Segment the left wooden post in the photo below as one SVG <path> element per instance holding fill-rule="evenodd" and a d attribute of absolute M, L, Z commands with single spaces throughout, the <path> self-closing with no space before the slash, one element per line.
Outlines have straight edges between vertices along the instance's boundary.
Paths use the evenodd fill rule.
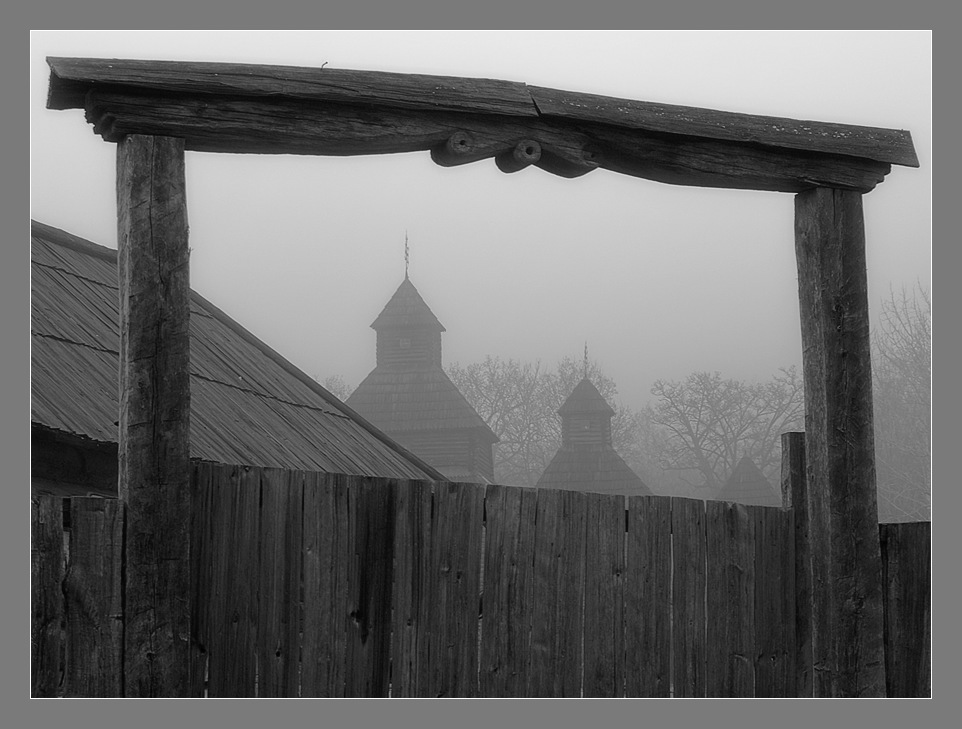
<path fill-rule="evenodd" d="M 179 697 L 187 695 L 189 683 L 189 536 L 190 514 L 189 471 L 189 261 L 183 139 L 129 134 L 117 143 L 117 188 L 120 307 L 119 497 L 126 503 L 125 550 L 126 554 L 123 695 L 131 697 Z"/>

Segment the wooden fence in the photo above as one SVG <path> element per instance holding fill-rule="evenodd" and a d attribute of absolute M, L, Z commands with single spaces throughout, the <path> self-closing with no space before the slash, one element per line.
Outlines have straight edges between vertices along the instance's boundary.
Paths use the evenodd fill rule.
<path fill-rule="evenodd" d="M 794 510 L 668 497 L 622 497 L 567 491 L 380 479 L 196 463 L 192 472 L 191 696 L 439 696 L 734 697 L 811 695 L 810 639 L 804 628 L 810 591 L 796 566 Z M 69 498 L 69 537 L 65 542 L 60 499 L 35 497 L 33 527 L 33 695 L 123 696 L 122 630 L 123 507 L 117 500 Z M 886 592 L 886 653 L 889 696 L 923 696 L 929 694 L 929 530 L 926 524 L 881 525 Z"/>

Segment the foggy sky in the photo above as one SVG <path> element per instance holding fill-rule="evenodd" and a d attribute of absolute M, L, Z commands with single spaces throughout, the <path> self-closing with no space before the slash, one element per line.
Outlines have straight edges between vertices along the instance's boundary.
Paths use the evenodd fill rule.
<path fill-rule="evenodd" d="M 187 153 L 192 287 L 312 376 L 340 375 L 353 387 L 374 367 L 375 335 L 369 326 L 404 277 L 404 234 L 410 239 L 410 278 L 444 326 L 444 362 L 468 364 L 489 354 L 553 365 L 564 356 L 580 359 L 586 340 L 590 358 L 617 382 L 622 403 L 641 407 L 655 378 L 681 379 L 694 370 L 718 370 L 725 376 L 766 379 L 782 366 L 802 364 L 793 233 L 793 195 L 672 186 L 599 170 L 571 181 L 532 168 L 506 176 L 489 160 L 451 169 L 435 166 L 427 152 L 346 158 Z M 115 148 L 94 135 L 81 110 L 46 111 L 47 55 L 259 63 L 493 78 L 626 98 L 775 116 L 910 130 L 922 168 L 896 167 L 864 201 L 872 311 L 891 288 L 929 283 L 931 267 L 931 34 L 919 31 L 757 32 L 374 32 L 31 32 L 31 215 L 35 219 L 116 248 Z"/>

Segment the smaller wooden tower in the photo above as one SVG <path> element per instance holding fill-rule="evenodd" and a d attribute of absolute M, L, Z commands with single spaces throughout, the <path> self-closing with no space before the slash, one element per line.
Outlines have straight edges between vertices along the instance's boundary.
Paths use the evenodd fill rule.
<path fill-rule="evenodd" d="M 782 500 L 754 462 L 748 456 L 744 456 L 738 463 L 728 480 L 715 496 L 715 500 L 733 502 L 749 505 L 770 506 L 782 506 Z"/>
<path fill-rule="evenodd" d="M 651 491 L 615 450 L 612 443 L 611 420 L 615 412 L 586 375 L 578 384 L 558 411 L 562 421 L 562 445 L 540 478 L 537 487 L 584 491 L 598 493 L 615 493 L 629 495 L 652 495 Z"/>

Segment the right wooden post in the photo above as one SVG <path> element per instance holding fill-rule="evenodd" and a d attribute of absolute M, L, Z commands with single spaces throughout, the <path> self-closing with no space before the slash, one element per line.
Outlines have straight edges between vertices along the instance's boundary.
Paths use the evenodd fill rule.
<path fill-rule="evenodd" d="M 795 235 L 798 272 L 806 411 L 806 466 L 809 495 L 812 586 L 812 632 L 813 692 L 816 697 L 876 697 L 885 695 L 881 569 L 876 493 L 872 394 L 866 260 L 861 193 L 816 187 L 798 194 L 795 199 Z"/>

